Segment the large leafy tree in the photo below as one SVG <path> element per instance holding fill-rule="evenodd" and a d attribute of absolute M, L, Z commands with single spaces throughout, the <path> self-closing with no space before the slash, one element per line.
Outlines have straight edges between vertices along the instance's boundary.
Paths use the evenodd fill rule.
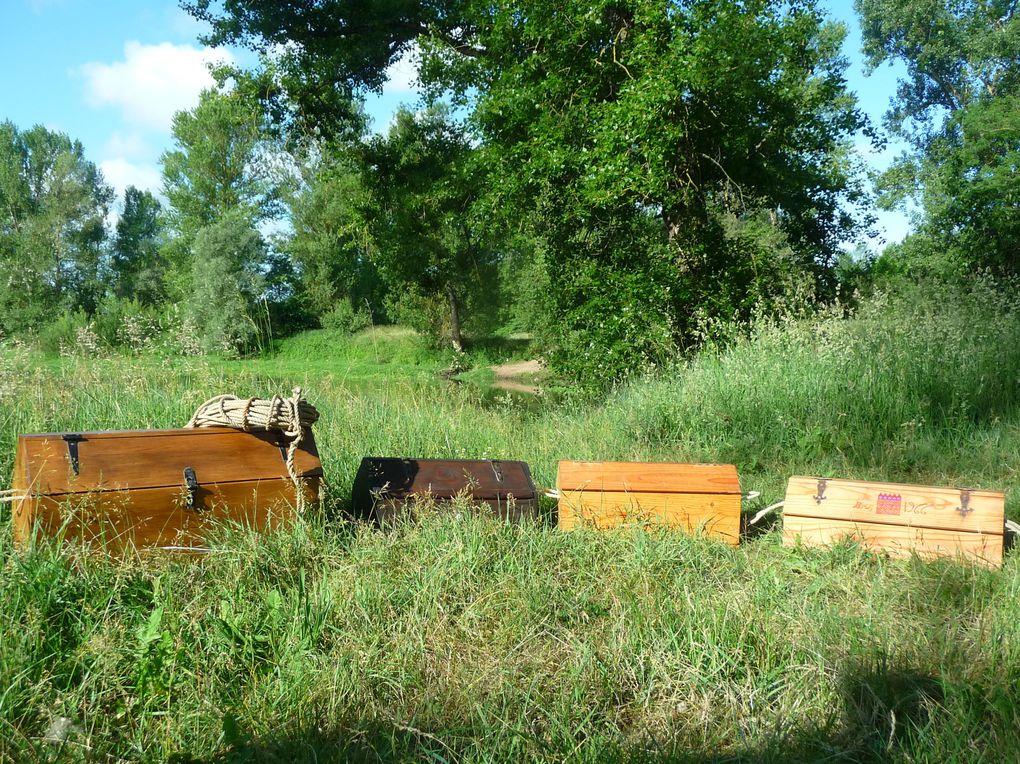
<path fill-rule="evenodd" d="M 165 266 L 160 249 L 164 243 L 162 213 L 162 205 L 154 195 L 147 191 L 129 185 L 125 191 L 123 211 L 118 220 L 111 250 L 111 269 L 113 273 L 113 292 L 120 297 L 137 299 L 143 304 L 153 305 L 162 301 L 164 294 L 164 276 Z"/>
<path fill-rule="evenodd" d="M 81 309 L 93 311 L 104 290 L 100 272 L 102 245 L 106 235 L 105 218 L 113 195 L 95 164 L 85 159 L 82 143 L 38 125 L 22 132 L 9 121 L 0 123 L 0 271 L 0 322 L 7 331 L 18 331 L 38 325 L 55 311 Z"/>
<path fill-rule="evenodd" d="M 164 250 L 168 267 L 168 290 L 171 297 L 192 306 L 192 313 L 209 346 L 242 351 L 252 337 L 241 329 L 255 325 L 251 317 L 257 295 L 251 286 L 253 273 L 274 276 L 274 263 L 259 228 L 280 213 L 289 175 L 289 162 L 276 143 L 276 132 L 270 129 L 264 104 L 243 88 L 230 89 L 222 86 L 204 91 L 196 108 L 175 114 L 173 125 L 174 149 L 163 154 L 163 189 L 170 206 L 166 216 L 175 235 Z M 217 248 L 234 238 L 229 251 L 217 252 Z M 230 335 L 225 327 L 235 324 L 240 334 Z M 216 300 L 194 299 L 197 294 L 208 297 L 212 289 Z M 246 320 L 236 320 L 243 305 Z M 232 298 L 223 297 L 224 289 Z"/>
<path fill-rule="evenodd" d="M 365 301 L 376 303 L 378 285 L 371 232 L 364 212 L 371 206 L 362 171 L 355 157 L 348 154 L 337 156 L 321 157 L 306 163 L 303 168 L 305 178 L 301 188 L 288 201 L 293 231 L 287 242 L 286 250 L 299 269 L 300 294 L 304 307 L 317 317 L 322 317 L 344 299 L 359 307 Z M 373 305 L 377 314 L 382 306 Z"/>
<path fill-rule="evenodd" d="M 286 65 L 303 100 L 331 77 L 352 93 L 380 86 L 388 65 L 414 46 L 422 56 L 421 79 L 430 93 L 450 92 L 471 110 L 470 122 L 481 141 L 490 220 L 531 221 L 552 283 L 554 311 L 567 361 L 582 347 L 592 354 L 588 368 L 610 377 L 690 337 L 696 312 L 724 313 L 747 309 L 750 295 L 762 293 L 759 266 L 768 236 L 748 239 L 743 222 L 766 220 L 782 239 L 790 268 L 813 269 L 829 260 L 856 223 L 846 212 L 857 196 L 847 139 L 865 124 L 845 86 L 839 48 L 844 30 L 826 21 L 815 0 L 608 0 L 578 5 L 542 0 L 359 3 L 331 0 L 306 5 L 264 0 L 231 0 L 217 5 L 203 0 L 190 8 L 213 23 L 213 42 L 242 41 L 266 48 L 289 43 Z"/>
<path fill-rule="evenodd" d="M 452 121 L 446 108 L 436 107 L 417 114 L 401 108 L 386 137 L 373 140 L 365 148 L 366 178 L 372 205 L 367 214 L 376 248 L 375 259 L 392 289 L 419 297 L 432 304 L 441 301 L 446 307 L 444 324 L 454 349 L 463 350 L 462 321 L 466 306 L 476 301 L 480 291 L 493 285 L 494 258 L 485 245 L 472 216 L 472 207 L 480 192 L 479 177 L 472 172 L 474 150 L 464 132 Z"/>
<path fill-rule="evenodd" d="M 244 93 L 210 88 L 201 94 L 199 103 L 193 110 L 178 112 L 174 117 L 172 130 L 175 148 L 163 154 L 163 191 L 170 205 L 169 220 L 178 233 L 187 239 L 228 212 L 240 211 L 244 216 L 255 222 L 271 218 L 280 212 L 281 206 L 280 164 L 274 161 L 275 151 L 262 105 Z"/>
<path fill-rule="evenodd" d="M 892 0 L 856 0 L 864 31 L 864 48 L 872 67 L 891 60 L 902 62 L 907 68 L 885 120 L 889 131 L 907 141 L 911 148 L 882 177 L 883 201 L 888 206 L 915 199 L 921 202 L 921 224 L 918 233 L 894 251 L 910 263 L 953 273 L 984 266 L 1012 274 L 1020 270 L 1020 138 L 1020 17 L 1016 0 L 965 2 L 954 0 L 917 0 L 909 3 Z"/>
<path fill-rule="evenodd" d="M 531 198 L 539 201 L 538 227 L 546 240 L 559 322 L 564 328 L 565 362 L 583 373 L 616 375 L 691 337 L 699 313 L 731 314 L 749 308 L 748 297 L 763 291 L 754 281 L 775 267 L 759 268 L 761 242 L 727 234 L 726 219 L 749 220 L 764 216 L 792 246 L 792 264 L 809 269 L 833 256 L 839 241 L 855 227 L 847 206 L 857 196 L 847 139 L 865 124 L 845 86 L 839 48 L 844 30 L 826 21 L 813 2 L 702 0 L 669 4 L 642 0 L 566 6 L 551 2 L 516 3 L 499 10 L 485 39 L 486 57 L 470 65 L 483 80 L 473 117 L 486 137 L 498 209 L 518 209 Z"/>

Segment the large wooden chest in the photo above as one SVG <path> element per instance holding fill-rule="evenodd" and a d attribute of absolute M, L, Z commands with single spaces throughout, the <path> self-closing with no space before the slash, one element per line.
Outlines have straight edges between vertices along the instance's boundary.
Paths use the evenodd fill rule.
<path fill-rule="evenodd" d="M 894 484 L 795 476 L 789 480 L 784 509 L 784 544 L 829 545 L 848 537 L 869 548 L 883 550 L 896 557 L 906 557 L 916 553 L 919 557 L 960 556 L 997 567 L 1002 561 L 1004 532 L 1004 495 L 1000 492 L 900 484 Z"/>
<path fill-rule="evenodd" d="M 25 497 L 14 503 L 13 520 L 15 539 L 22 543 L 35 531 L 113 550 L 129 548 L 207 548 L 209 533 L 224 520 L 261 530 L 290 522 L 295 517 L 296 489 L 286 467 L 286 442 L 278 432 L 245 432 L 229 428 L 211 427 L 190 429 L 22 435 L 18 438 L 12 488 Z M 296 471 L 302 480 L 306 502 L 316 502 L 322 471 L 313 436 L 307 431 L 295 456 Z"/>
<path fill-rule="evenodd" d="M 615 462 L 560 461 L 558 471 L 557 486 L 559 493 L 559 528 L 570 531 L 582 523 L 601 529 L 629 524 L 659 524 L 677 528 L 690 533 L 701 532 L 735 546 L 739 541 L 741 498 L 738 476 L 734 465 Z"/>
<path fill-rule="evenodd" d="M 357 516 L 383 523 L 408 514 L 416 501 L 432 500 L 444 505 L 460 495 L 475 503 L 486 504 L 502 519 L 516 521 L 537 516 L 538 509 L 537 492 L 527 464 L 519 461 L 475 460 L 436 460 L 366 457 L 362 461 L 355 479 L 352 498 L 353 510 Z"/>

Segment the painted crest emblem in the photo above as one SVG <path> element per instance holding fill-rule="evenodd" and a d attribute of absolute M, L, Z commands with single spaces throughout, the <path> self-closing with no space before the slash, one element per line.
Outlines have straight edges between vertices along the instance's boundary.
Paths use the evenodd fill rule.
<path fill-rule="evenodd" d="M 876 513 L 882 515 L 901 515 L 902 499 L 901 495 L 890 493 L 879 493 L 876 508 Z"/>

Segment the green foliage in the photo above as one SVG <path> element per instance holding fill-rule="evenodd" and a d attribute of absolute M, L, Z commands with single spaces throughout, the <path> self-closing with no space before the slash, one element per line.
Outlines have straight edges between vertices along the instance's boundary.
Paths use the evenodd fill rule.
<path fill-rule="evenodd" d="M 374 244 L 365 214 L 370 204 L 360 171 L 352 158 L 342 156 L 335 159 L 322 161 L 306 166 L 306 181 L 302 188 L 288 200 L 293 231 L 285 246 L 300 272 L 299 297 L 313 315 L 322 317 L 339 301 L 345 299 L 353 303 L 368 302 L 376 318 L 382 318 L 382 297 L 384 290 L 373 255 Z"/>
<path fill-rule="evenodd" d="M 189 303 L 189 312 L 199 331 L 202 345 L 207 352 L 235 355 L 251 350 L 257 340 L 256 303 L 262 291 L 262 280 L 257 268 L 265 257 L 265 244 L 260 234 L 253 229 L 243 210 L 224 214 L 218 221 L 199 230 L 196 234 L 193 255 L 192 292 Z"/>
<path fill-rule="evenodd" d="M 639 0 L 567 7 L 545 0 L 492 4 L 419 2 L 351 8 L 329 1 L 311 9 L 241 0 L 219 7 L 201 0 L 185 7 L 214 26 L 210 40 L 244 42 L 265 51 L 293 42 L 284 64 L 296 100 L 326 84 L 352 94 L 379 86 L 387 66 L 415 45 L 422 56 L 421 81 L 432 98 L 445 95 L 469 109 L 476 147 L 438 112 L 399 115 L 387 139 L 371 142 L 365 157 L 375 209 L 366 215 L 379 249 L 376 257 L 392 290 L 409 283 L 433 306 L 443 294 L 451 305 L 450 330 L 456 335 L 459 311 L 472 294 L 495 294 L 489 269 L 506 260 L 546 281 L 548 298 L 515 288 L 512 275 L 501 284 L 531 322 L 539 320 L 564 367 L 591 384 L 614 380 L 692 341 L 703 315 L 728 318 L 774 297 L 803 272 L 816 275 L 837 254 L 837 244 L 855 229 L 854 205 L 862 199 L 848 139 L 865 124 L 843 79 L 842 27 L 827 23 L 813 0 L 787 2 L 699 0 L 670 5 Z M 728 231 L 729 220 L 769 221 L 774 233 Z M 464 277 L 480 271 L 482 290 L 464 290 Z M 523 266 L 522 251 L 542 259 Z M 384 22 L 361 24 L 372 13 Z M 761 245 L 780 239 L 776 251 Z"/>
<path fill-rule="evenodd" d="M 214 225 L 236 226 L 241 219 L 254 227 L 277 216 L 282 210 L 281 198 L 289 181 L 288 164 L 282 158 L 262 105 L 246 90 L 228 90 L 222 84 L 220 89 L 205 90 L 194 110 L 179 112 L 174 116 L 173 135 L 176 147 L 162 156 L 164 192 L 170 204 L 167 220 L 175 236 L 162 250 L 168 267 L 167 282 L 171 298 L 180 301 L 192 300 L 195 287 L 201 291 L 204 286 L 193 284 L 192 277 L 206 265 L 194 261 L 199 232 Z M 236 337 L 230 338 L 231 331 L 223 327 L 215 333 L 222 335 L 224 346 L 251 339 L 248 328 L 238 327 Z M 262 258 L 257 265 L 272 269 L 267 249 L 260 243 L 256 249 Z M 223 308 L 225 315 L 240 316 L 237 305 Z M 246 243 L 251 257 L 257 253 Z M 216 340 L 211 346 L 220 346 Z"/>
<path fill-rule="evenodd" d="M 468 138 L 445 107 L 436 106 L 417 114 L 401 108 L 387 136 L 373 140 L 365 147 L 366 181 L 372 201 L 367 216 L 374 240 L 376 263 L 392 294 L 397 292 L 398 313 L 391 313 L 392 317 L 405 316 L 415 303 L 425 311 L 412 325 L 426 332 L 440 331 L 458 351 L 463 347 L 462 326 L 469 309 L 494 302 L 492 292 L 496 283 L 496 256 L 488 247 L 477 221 L 472 218 L 471 209 L 481 190 L 473 162 L 475 154 Z M 436 321 L 434 309 L 442 302 L 446 302 L 446 321 Z"/>
<path fill-rule="evenodd" d="M 432 347 L 437 348 L 447 344 L 446 338 L 450 337 L 449 308 L 442 296 L 425 294 L 413 284 L 403 288 L 392 291 L 387 295 L 385 308 L 388 314 L 396 324 L 409 327 L 427 339 Z"/>
<path fill-rule="evenodd" d="M 101 246 L 105 236 L 105 217 L 113 195 L 96 166 L 85 159 L 82 144 L 61 133 L 51 132 L 40 125 L 21 132 L 9 121 L 0 123 L 0 268 L 6 274 L 0 285 L 0 327 L 9 334 L 34 329 L 60 311 L 93 310 L 102 293 L 100 278 Z"/>
<path fill-rule="evenodd" d="M 164 245 L 162 211 L 162 204 L 150 193 L 129 185 L 125 191 L 123 210 L 118 220 L 110 258 L 114 294 L 122 298 L 134 298 L 148 305 L 155 305 L 163 300 L 165 292 L 164 274 L 165 266 L 160 249 Z"/>
<path fill-rule="evenodd" d="M 320 319 L 323 329 L 347 335 L 353 334 L 371 325 L 372 321 L 371 315 L 364 307 L 356 307 L 349 299 L 341 299 L 327 312 Z"/>
<path fill-rule="evenodd" d="M 841 28 L 825 22 L 813 3 L 690 2 L 677 9 L 654 3 L 605 4 L 564 9 L 556 3 L 501 6 L 491 29 L 481 33 L 487 55 L 480 62 L 486 77 L 473 117 L 486 139 L 494 206 L 518 215 L 537 198 L 536 227 L 544 242 L 556 306 L 554 320 L 563 328 L 560 358 L 563 366 L 589 384 L 609 381 L 636 370 L 694 339 L 698 313 L 729 318 L 759 301 L 761 291 L 775 293 L 788 278 L 770 279 L 762 271 L 810 271 L 835 253 L 836 243 L 854 227 L 843 205 L 860 199 L 847 149 L 849 136 L 865 125 L 842 78 Z M 768 220 L 783 246 L 771 252 L 761 245 L 769 236 L 727 233 L 726 219 Z M 762 270 L 758 265 L 771 257 L 778 261 Z"/>
<path fill-rule="evenodd" d="M 271 159 L 273 149 L 260 105 L 237 93 L 214 90 L 204 90 L 194 110 L 178 112 L 173 118 L 173 135 L 176 147 L 162 156 L 164 191 L 171 207 L 168 218 L 177 232 L 186 236 L 214 222 L 227 212 L 239 213 L 255 221 L 271 217 L 279 211 L 279 183 Z"/>
<path fill-rule="evenodd" d="M 45 352 L 56 355 L 60 355 L 78 352 L 87 353 L 92 349 L 98 350 L 91 341 L 82 342 L 86 338 L 98 340 L 92 321 L 84 310 L 80 309 L 74 312 L 62 312 L 41 327 L 37 340 L 39 348 Z"/>
<path fill-rule="evenodd" d="M 902 268 L 917 270 L 919 266 L 943 275 L 988 267 L 1007 275 L 1020 270 L 1017 256 L 1020 228 L 1016 201 L 1020 192 L 1016 171 L 1020 133 L 1020 20 L 1012 3 L 962 3 L 933 0 L 904 4 L 887 0 L 858 0 L 866 52 L 873 67 L 891 59 L 903 62 L 908 69 L 886 118 L 889 128 L 912 145 L 913 153 L 902 156 L 882 177 L 883 203 L 891 207 L 910 199 L 919 199 L 923 210 L 920 240 L 888 254 L 907 259 Z"/>
<path fill-rule="evenodd" d="M 369 2 L 351 6 L 332 0 L 314 6 L 247 0 L 233 0 L 221 6 L 211 0 L 190 0 L 182 3 L 183 8 L 199 19 L 211 23 L 213 32 L 204 39 L 214 45 L 237 43 L 255 46 L 265 53 L 276 51 L 291 97 L 297 105 L 307 107 L 317 116 L 337 110 L 337 97 L 344 98 L 360 89 L 379 91 L 387 79 L 389 66 L 423 40 L 434 40 L 467 55 L 482 53 L 472 46 L 476 23 L 470 19 L 472 4 L 463 0 L 427 0 L 423 2 Z"/>

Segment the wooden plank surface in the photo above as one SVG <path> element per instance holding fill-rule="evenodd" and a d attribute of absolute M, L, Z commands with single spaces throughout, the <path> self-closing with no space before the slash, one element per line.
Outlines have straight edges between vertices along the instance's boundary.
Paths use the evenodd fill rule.
<path fill-rule="evenodd" d="M 913 553 L 925 558 L 946 557 L 963 557 L 994 566 L 1001 566 L 1003 551 L 1003 534 L 963 532 L 910 526 L 836 520 L 828 518 L 815 518 L 795 516 L 784 516 L 783 542 L 788 547 L 800 542 L 807 545 L 828 546 L 847 538 L 853 539 L 869 549 L 887 552 L 898 559 L 908 557 Z"/>
<path fill-rule="evenodd" d="M 208 546 L 208 534 L 221 523 L 230 522 L 261 530 L 292 522 L 296 515 L 294 508 L 295 489 L 291 479 L 277 479 L 203 486 L 197 494 L 196 510 L 186 509 L 183 490 L 172 488 L 152 488 L 60 496 L 36 496 L 22 503 L 15 525 L 17 542 L 25 542 L 34 529 L 51 537 L 61 532 L 66 540 L 86 543 L 110 550 L 133 548 Z M 311 503 L 317 500 L 318 478 L 304 480 L 306 499 Z"/>
<path fill-rule="evenodd" d="M 734 545 L 738 544 L 740 520 L 740 497 L 719 494 L 633 493 L 586 491 L 561 492 L 559 503 L 559 528 L 568 531 L 587 523 L 599 529 L 646 523 L 672 526 L 689 533 L 700 531 Z"/>
<path fill-rule="evenodd" d="M 619 492 L 705 494 L 741 494 L 736 468 L 732 465 L 629 462 L 603 462 L 559 461 L 557 486 L 560 491 L 614 491 Z"/>
<path fill-rule="evenodd" d="M 967 511 L 963 512 L 960 489 L 831 479 L 827 480 L 823 500 L 816 501 L 819 478 L 796 476 L 789 480 L 783 515 L 788 518 L 795 516 L 825 518 L 836 520 L 875 522 L 890 525 L 928 528 L 1003 535 L 1004 522 L 1004 494 L 991 491 L 970 491 Z"/>
<path fill-rule="evenodd" d="M 184 486 L 183 469 L 192 466 L 200 484 L 237 480 L 259 480 L 288 477 L 285 460 L 275 433 L 247 433 L 227 428 L 199 429 L 186 430 L 86 433 L 78 444 L 79 475 L 75 475 L 71 467 L 68 445 L 59 434 L 20 436 L 19 441 L 19 465 L 24 485 L 36 493 L 52 495 L 127 488 Z M 321 476 L 321 467 L 313 438 L 307 435 L 294 458 L 298 473 L 307 476 Z"/>

